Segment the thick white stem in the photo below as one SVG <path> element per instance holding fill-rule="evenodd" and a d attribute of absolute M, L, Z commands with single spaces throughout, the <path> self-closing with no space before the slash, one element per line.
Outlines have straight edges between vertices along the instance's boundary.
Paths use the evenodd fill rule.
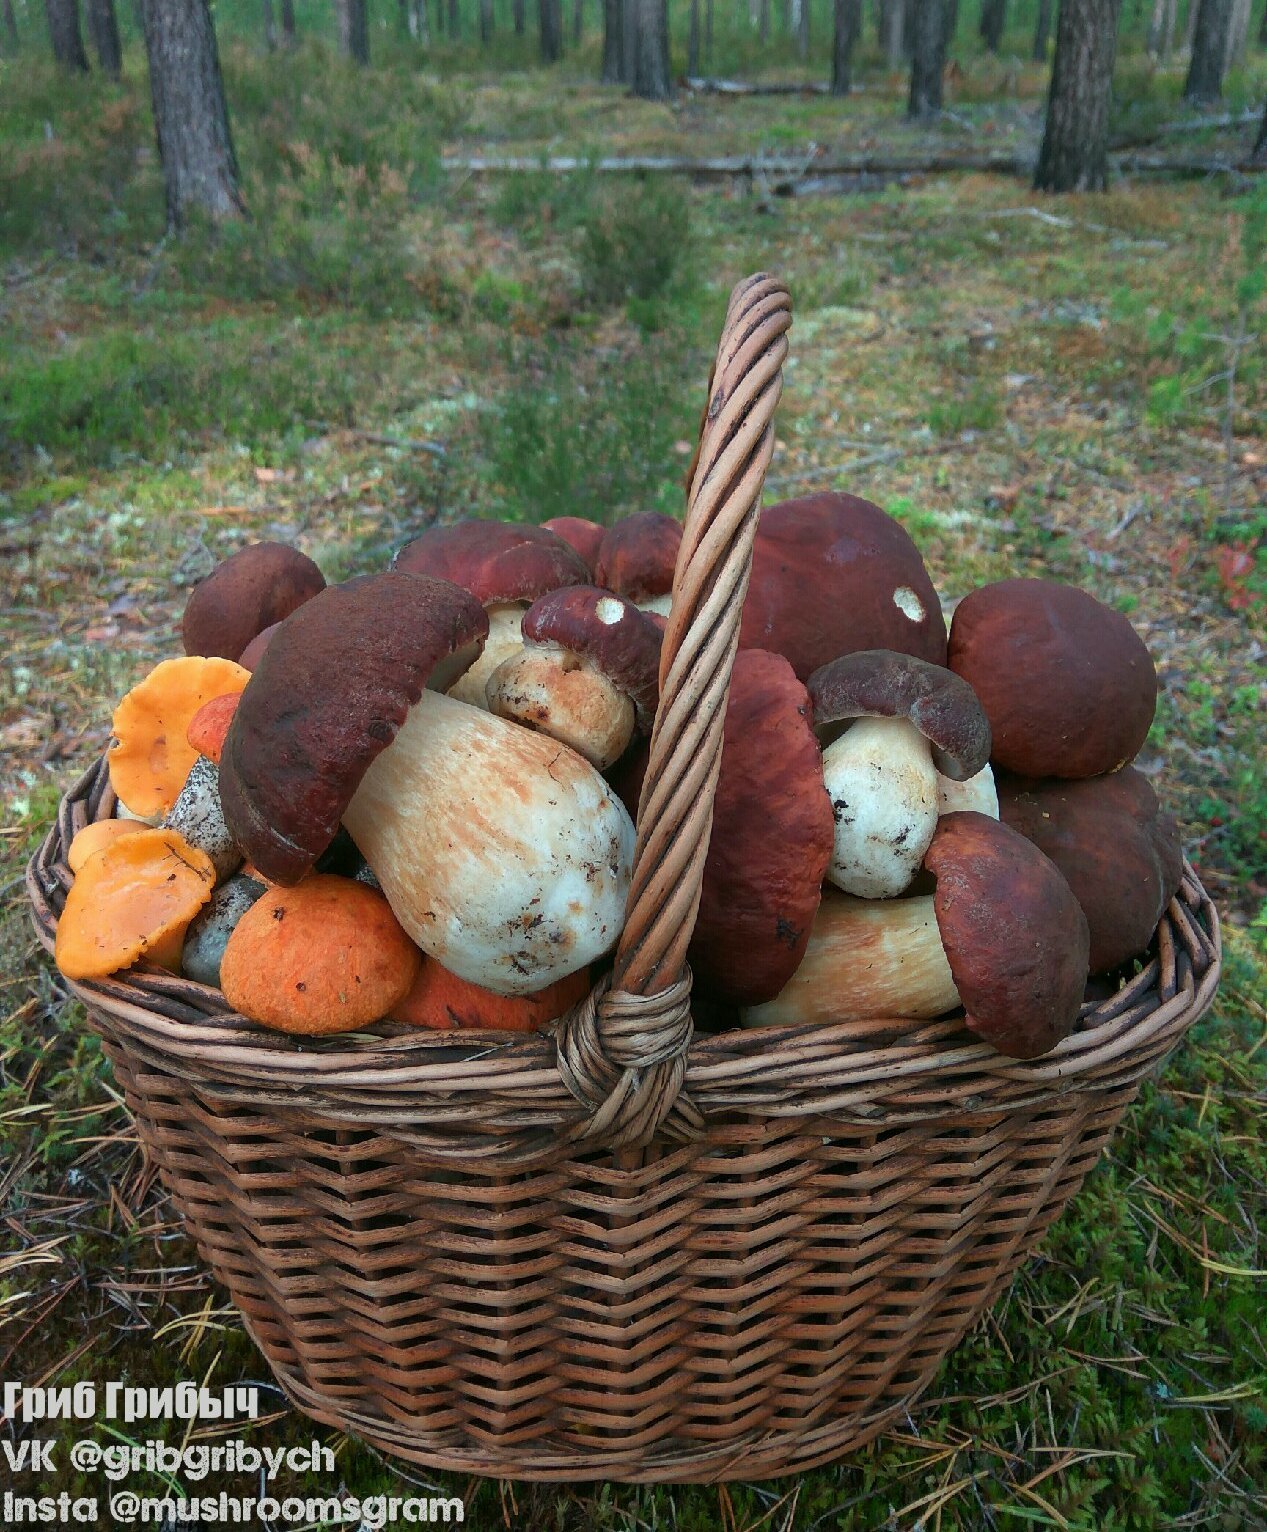
<path fill-rule="evenodd" d="M 982 770 L 965 781 L 957 782 L 938 773 L 937 778 L 939 806 L 939 816 L 962 811 L 980 812 L 996 820 L 1000 817 L 997 792 L 991 767 L 987 764 Z"/>
<path fill-rule="evenodd" d="M 482 652 L 473 664 L 448 690 L 448 695 L 460 701 L 481 709 L 487 709 L 486 684 L 493 672 L 503 661 L 522 650 L 522 622 L 526 607 L 522 602 L 488 606 L 489 633 Z"/>
<path fill-rule="evenodd" d="M 825 890 L 804 958 L 788 984 L 773 1000 L 741 1012 L 741 1024 L 753 1027 L 808 1023 L 820 1024 L 881 1017 L 925 1019 L 951 1010 L 960 1003 L 938 931 L 932 896 L 898 900 L 867 901 Z"/>
<path fill-rule="evenodd" d="M 571 651 L 556 645 L 528 644 L 497 667 L 486 684 L 489 711 L 569 745 L 600 771 L 617 761 L 632 740 L 635 723 L 634 704 L 599 671 Z"/>
<path fill-rule="evenodd" d="M 630 876 L 635 831 L 625 809 L 593 767 L 564 745 L 436 692 L 427 692 L 410 712 L 394 740 L 371 764 L 344 816 L 344 824 L 374 872 L 403 927 L 421 948 L 459 976 L 501 994 L 532 994 L 610 952 L 620 931 Z"/>
<path fill-rule="evenodd" d="M 938 809 L 937 777 L 927 739 L 906 719 L 861 718 L 823 752 L 824 778 L 836 821 L 835 842 L 827 879 L 844 891 L 866 899 L 892 898 L 904 892 L 916 874 L 935 832 Z"/>

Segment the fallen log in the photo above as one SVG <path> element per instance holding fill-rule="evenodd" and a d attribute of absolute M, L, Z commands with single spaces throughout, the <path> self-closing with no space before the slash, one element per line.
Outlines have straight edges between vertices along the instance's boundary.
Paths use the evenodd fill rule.
<path fill-rule="evenodd" d="M 684 88 L 691 93 L 729 97 L 744 97 L 830 95 L 830 85 L 825 82 L 786 83 L 782 82 L 752 82 L 687 76 L 682 83 Z"/>

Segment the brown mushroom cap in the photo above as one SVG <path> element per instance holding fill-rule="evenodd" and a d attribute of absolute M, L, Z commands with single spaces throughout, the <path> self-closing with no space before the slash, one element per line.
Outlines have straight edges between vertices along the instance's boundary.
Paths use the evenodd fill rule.
<path fill-rule="evenodd" d="M 488 617 L 476 598 L 449 582 L 401 572 L 385 572 L 331 586 L 298 611 L 278 630 L 247 686 L 225 740 L 220 767 L 220 789 L 225 818 L 235 841 L 268 881 L 297 884 L 329 844 L 368 766 L 388 745 L 425 688 L 445 689 L 477 658 L 488 629 Z"/>
<path fill-rule="evenodd" d="M 942 775 L 961 782 L 978 773 L 990 757 L 990 727 L 972 687 L 951 671 L 904 653 L 872 649 L 845 655 L 817 669 L 807 681 L 815 729 L 862 717 L 907 718 L 930 743 L 933 764 Z"/>
<path fill-rule="evenodd" d="M 295 548 L 275 541 L 249 545 L 224 560 L 190 594 L 183 617 L 182 632 L 185 654 L 227 658 L 236 661 L 258 633 L 281 620 L 325 588 L 325 579 L 317 565 Z"/>
<path fill-rule="evenodd" d="M 593 585 L 558 589 L 538 599 L 524 615 L 522 631 L 525 644 L 552 644 L 573 652 L 602 674 L 633 703 L 640 731 L 649 733 L 659 698 L 659 665 L 663 630 L 629 600 Z"/>
<path fill-rule="evenodd" d="M 773 505 L 762 511 L 756 535 L 751 576 L 740 631 L 740 647 L 765 649 L 785 655 L 802 681 L 830 660 L 859 650 L 881 648 L 912 654 L 939 666 L 946 664 L 946 633 L 939 600 L 918 550 L 904 528 L 874 504 L 847 494 L 822 493 Z"/>
<path fill-rule="evenodd" d="M 1031 843 L 1011 828 L 977 812 L 958 812 L 941 818 L 924 863 L 937 879 L 934 906 L 941 939 L 966 1015 L 966 1026 L 1001 1052 L 1015 1058 L 1034 1058 L 1051 1050 L 1076 1024 L 1088 976 L 1089 934 L 1085 916 L 1059 870 Z"/>
<path fill-rule="evenodd" d="M 238 662 L 246 669 L 253 672 L 257 667 L 260 658 L 280 625 L 279 621 L 270 625 L 259 632 L 243 650 Z"/>
<path fill-rule="evenodd" d="M 833 845 L 835 817 L 823 781 L 820 749 L 809 722 L 809 699 L 786 659 L 754 649 L 737 654 L 726 713 L 722 757 L 698 918 L 688 956 L 700 990 L 713 999 L 751 1006 L 773 998 L 796 970 L 805 952 Z"/>
<path fill-rule="evenodd" d="M 997 781 L 1001 819 L 1035 844 L 1061 871 L 1086 915 L 1090 930 L 1090 970 L 1095 975 L 1117 968 L 1148 947 L 1164 910 L 1177 891 L 1182 877 L 1182 857 L 1178 827 L 1172 817 L 1163 811 L 1148 780 L 1131 766 L 1109 775 L 1076 781 L 1036 781 L 1001 775 Z"/>
<path fill-rule="evenodd" d="M 1130 761 L 1144 744 L 1156 709 L 1157 677 L 1149 651 L 1126 617 L 1074 586 L 1040 579 L 1010 579 L 972 591 L 956 608 L 950 633 L 948 666 L 972 684 L 991 723 L 994 761 L 1007 770 L 1028 777 L 1085 778 L 1112 772 Z"/>
<path fill-rule="evenodd" d="M 560 537 L 570 545 L 586 563 L 592 577 L 599 548 L 607 529 L 602 525 L 581 517 L 565 516 L 543 521 L 542 527 Z"/>
<path fill-rule="evenodd" d="M 646 512 L 623 518 L 607 529 L 594 562 L 594 582 L 636 603 L 670 594 L 683 527 L 675 518 L 660 513 Z"/>
<path fill-rule="evenodd" d="M 589 583 L 592 574 L 584 560 L 564 539 L 542 527 L 471 519 L 427 529 L 396 553 L 392 569 L 453 582 L 471 593 L 485 606 L 516 601 L 529 603 L 556 587 Z"/>

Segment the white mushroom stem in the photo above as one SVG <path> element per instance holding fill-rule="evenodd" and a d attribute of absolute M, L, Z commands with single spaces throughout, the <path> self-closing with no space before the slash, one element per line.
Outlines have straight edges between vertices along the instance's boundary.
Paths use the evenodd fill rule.
<path fill-rule="evenodd" d="M 501 663 L 489 678 L 486 689 L 489 711 L 568 745 L 601 771 L 619 759 L 634 736 L 635 712 L 632 702 L 601 672 L 576 653 L 556 644 L 525 644 L 521 651 Z"/>
<path fill-rule="evenodd" d="M 344 824 L 376 875 L 400 923 L 420 947 L 453 973 L 500 994 L 529 994 L 587 966 L 613 948 L 620 930 L 631 870 L 635 831 L 626 811 L 594 768 L 562 744 L 430 690 L 410 711 L 393 741 L 371 764 L 344 815 Z"/>
<path fill-rule="evenodd" d="M 493 671 L 504 661 L 522 650 L 522 621 L 528 606 L 520 601 L 487 606 L 489 633 L 482 652 L 466 672 L 450 687 L 447 695 L 480 709 L 487 709 L 486 684 Z"/>
<path fill-rule="evenodd" d="M 884 1017 L 921 1019 L 937 1016 L 960 1004 L 938 930 L 932 896 L 898 900 L 868 901 L 825 890 L 804 958 L 792 978 L 773 1000 L 740 1012 L 742 1025 L 754 1027 L 807 1023 L 819 1024 Z"/>
<path fill-rule="evenodd" d="M 954 812 L 968 811 L 981 813 L 996 820 L 1000 818 L 997 792 L 991 768 L 988 764 L 979 772 L 961 783 L 938 773 L 937 777 L 939 817 Z"/>
<path fill-rule="evenodd" d="M 835 841 L 827 878 L 844 891 L 866 899 L 894 898 L 910 886 L 935 833 L 938 811 L 937 773 L 932 763 L 930 745 L 917 728 L 906 719 L 861 718 L 823 752 L 824 778 L 836 821 Z"/>
<path fill-rule="evenodd" d="M 672 603 L 672 595 L 671 591 L 635 603 L 641 611 L 659 614 L 667 618 L 670 614 Z"/>
<path fill-rule="evenodd" d="M 221 883 L 242 865 L 243 855 L 230 834 L 221 805 L 218 766 L 208 758 L 200 755 L 196 760 L 176 801 L 163 823 L 178 832 L 188 844 L 204 852 L 211 860 L 215 868 L 217 883 Z"/>

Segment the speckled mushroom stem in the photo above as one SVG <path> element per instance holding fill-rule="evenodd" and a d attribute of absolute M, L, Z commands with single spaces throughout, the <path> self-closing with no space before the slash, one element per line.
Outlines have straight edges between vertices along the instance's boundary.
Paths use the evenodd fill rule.
<path fill-rule="evenodd" d="M 697 914 L 720 757 L 726 700 L 749 573 L 763 482 L 774 449 L 773 416 L 780 395 L 791 317 L 791 297 L 779 279 L 761 274 L 741 282 L 732 294 L 715 364 L 692 478 L 660 668 L 660 698 L 640 805 L 633 875 L 611 989 L 570 1012 L 557 1029 L 558 1067 L 568 1089 L 591 1111 L 574 1136 L 600 1139 L 618 1148 L 647 1142 L 658 1129 L 678 1137 L 691 1137 L 703 1126 L 697 1109 L 681 1092 L 691 1028 L 686 951 Z"/>

